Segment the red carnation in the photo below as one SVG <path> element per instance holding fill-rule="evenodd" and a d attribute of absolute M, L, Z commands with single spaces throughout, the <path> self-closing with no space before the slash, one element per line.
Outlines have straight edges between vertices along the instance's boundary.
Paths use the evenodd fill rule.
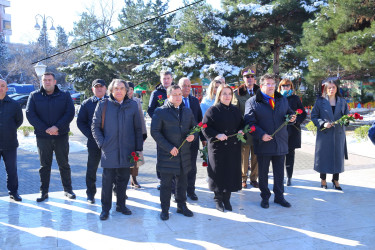
<path fill-rule="evenodd" d="M 139 159 L 139 157 L 138 156 L 134 156 L 134 160 L 136 163 Z"/>
<path fill-rule="evenodd" d="M 255 131 L 256 130 L 255 126 L 251 126 L 250 129 L 249 133 L 251 133 Z"/>
<path fill-rule="evenodd" d="M 354 117 L 354 115 L 352 114 L 347 115 L 350 117 Z"/>
<path fill-rule="evenodd" d="M 207 162 L 203 162 L 202 165 L 203 167 L 207 167 L 208 166 Z"/>
<path fill-rule="evenodd" d="M 161 99 L 162 99 L 162 95 L 159 95 L 158 98 Z"/>
<path fill-rule="evenodd" d="M 142 94 L 146 94 L 146 91 L 144 90 L 143 89 Z"/>
<path fill-rule="evenodd" d="M 357 113 L 355 113 L 354 116 L 355 119 L 359 119 L 360 117 L 361 116 Z"/>
<path fill-rule="evenodd" d="M 197 125 L 200 127 L 204 126 L 203 125 L 203 123 L 201 122 Z"/>
<path fill-rule="evenodd" d="M 298 114 L 302 114 L 304 112 L 300 109 L 297 109 L 296 112 Z"/>
<path fill-rule="evenodd" d="M 131 155 L 132 156 L 134 157 L 135 155 L 136 157 L 136 153 L 134 152 L 132 152 Z"/>
<path fill-rule="evenodd" d="M 203 124 L 202 126 L 203 128 L 207 128 L 207 124 Z"/>
<path fill-rule="evenodd" d="M 359 120 L 363 120 L 363 116 L 361 116 L 360 115 Z"/>

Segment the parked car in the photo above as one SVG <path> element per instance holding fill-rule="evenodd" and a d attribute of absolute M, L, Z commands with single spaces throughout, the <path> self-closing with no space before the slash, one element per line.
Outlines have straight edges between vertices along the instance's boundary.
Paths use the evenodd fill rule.
<path fill-rule="evenodd" d="M 13 96 L 12 99 L 19 103 L 19 104 L 23 109 L 26 108 L 27 103 L 29 96 L 30 95 L 15 95 L 17 96 Z"/>
<path fill-rule="evenodd" d="M 80 93 L 75 93 L 71 95 L 72 101 L 73 99 L 74 104 L 80 104 L 81 102 L 81 95 L 84 95 Z"/>
<path fill-rule="evenodd" d="M 18 93 L 14 93 L 12 94 L 8 94 L 9 97 L 13 99 L 15 97 L 21 95 L 25 95 L 23 94 Z"/>

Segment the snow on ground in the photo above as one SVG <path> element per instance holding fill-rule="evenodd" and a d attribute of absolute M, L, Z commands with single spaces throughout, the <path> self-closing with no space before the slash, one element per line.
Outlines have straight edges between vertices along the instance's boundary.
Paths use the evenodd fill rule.
<path fill-rule="evenodd" d="M 30 134 L 29 136 L 24 136 L 23 133 L 19 132 L 18 134 L 19 148 L 24 150 L 33 152 L 37 153 L 38 151 L 36 144 L 36 138 L 34 134 Z M 79 142 L 75 141 L 69 141 L 69 151 L 70 153 L 82 151 L 87 149 L 85 145 Z"/>

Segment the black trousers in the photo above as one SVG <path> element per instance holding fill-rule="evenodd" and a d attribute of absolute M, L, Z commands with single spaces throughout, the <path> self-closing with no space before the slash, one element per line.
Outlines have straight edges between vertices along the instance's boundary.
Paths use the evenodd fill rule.
<path fill-rule="evenodd" d="M 332 182 L 334 179 L 335 181 L 339 181 L 339 173 L 335 173 L 337 174 L 333 174 Z M 326 180 L 326 175 L 328 174 L 322 173 L 321 172 L 320 177 L 322 180 Z"/>
<path fill-rule="evenodd" d="M 112 206 L 112 192 L 113 184 L 116 183 L 116 196 L 117 200 L 116 205 L 117 207 L 121 208 L 125 207 L 125 202 L 126 190 L 127 186 L 130 176 L 130 168 L 103 168 L 102 179 L 102 191 L 101 196 L 102 210 L 109 212 Z"/>
<path fill-rule="evenodd" d="M 17 164 L 17 148 L 9 150 L 0 150 L 0 161 L 2 156 L 4 163 L 7 175 L 7 188 L 10 194 L 11 193 L 17 193 L 18 191 L 18 183 Z"/>
<path fill-rule="evenodd" d="M 37 138 L 37 145 L 39 154 L 40 162 L 40 168 L 39 172 L 41 181 L 40 192 L 47 193 L 49 189 L 52 162 L 53 158 L 53 152 L 55 152 L 56 161 L 57 161 L 60 173 L 62 184 L 65 191 L 72 191 L 71 175 L 71 171 L 70 166 L 68 162 L 69 148 L 69 138 L 67 134 L 63 136 L 58 136 L 54 138 Z"/>
<path fill-rule="evenodd" d="M 294 166 L 295 156 L 295 149 L 290 149 L 288 153 L 285 158 L 285 162 L 287 175 L 288 178 L 292 178 Z"/>
<path fill-rule="evenodd" d="M 268 187 L 268 181 L 269 165 L 272 160 L 274 182 L 273 191 L 275 196 L 275 200 L 279 200 L 284 198 L 283 194 L 284 192 L 284 187 L 283 183 L 284 175 L 284 169 L 285 155 L 279 156 L 262 156 L 258 155 L 257 158 L 258 158 L 259 178 L 259 187 L 261 194 L 262 199 L 268 200 L 271 195 L 270 191 Z"/>
<path fill-rule="evenodd" d="M 97 147 L 88 147 L 88 157 L 86 175 L 86 184 L 87 188 L 86 192 L 88 196 L 89 195 L 95 196 L 96 192 L 97 192 L 96 185 L 96 176 L 101 157 L 101 150 Z"/>
<path fill-rule="evenodd" d="M 187 174 L 185 173 L 181 170 L 180 174 L 178 175 L 173 174 L 169 173 L 160 173 L 161 177 L 160 195 L 161 207 L 163 211 L 168 211 L 170 206 L 171 193 L 172 185 L 172 181 L 175 177 L 176 184 L 176 188 L 175 199 L 177 203 L 177 204 L 181 205 L 186 203 L 187 178 Z"/>
<path fill-rule="evenodd" d="M 199 146 L 199 140 L 196 146 L 194 141 L 193 143 L 194 143 L 191 147 L 191 169 L 188 173 L 187 178 L 187 193 L 189 194 L 193 194 L 195 191 L 195 185 L 197 170 L 197 166 L 196 164 Z"/>

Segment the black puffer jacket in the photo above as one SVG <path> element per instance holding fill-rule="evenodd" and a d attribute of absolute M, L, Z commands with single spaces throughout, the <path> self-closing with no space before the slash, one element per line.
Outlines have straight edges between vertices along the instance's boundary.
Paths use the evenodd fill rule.
<path fill-rule="evenodd" d="M 149 100 L 149 104 L 147 112 L 152 119 L 154 114 L 156 108 L 163 106 L 157 101 L 160 99 L 164 102 L 167 98 L 167 94 L 166 90 L 161 83 L 160 85 L 156 87 L 156 89 L 152 92 Z M 158 97 L 161 96 L 161 98 Z"/>
<path fill-rule="evenodd" d="M 256 94 L 246 102 L 245 117 L 245 123 L 255 127 L 256 131 L 252 133 L 254 141 L 254 151 L 256 155 L 266 155 L 270 156 L 285 155 L 288 153 L 288 135 L 287 126 L 285 126 L 275 135 L 271 141 L 266 142 L 262 141 L 262 135 L 267 134 L 272 135 L 285 121 L 287 114 L 290 115 L 295 113 L 290 109 L 287 99 L 277 92 L 275 92 L 275 107 L 273 110 L 269 104 L 264 99 L 260 89 Z"/>
<path fill-rule="evenodd" d="M 6 95 L 3 100 L 0 100 L 0 150 L 5 150 L 14 149 L 18 147 L 17 132 L 18 127 L 22 124 L 23 120 L 23 114 L 20 106 L 17 102 L 12 99 L 7 95 Z"/>
<path fill-rule="evenodd" d="M 191 158 L 190 149 L 191 143 L 186 142 L 180 150 L 178 155 L 172 158 L 170 152 L 174 147 L 178 148 L 186 138 L 189 132 L 196 124 L 195 119 L 191 110 L 181 105 L 179 109 L 175 108 L 172 103 L 167 102 L 161 107 L 156 109 L 152 119 L 151 128 L 151 134 L 157 144 L 157 170 L 162 173 L 169 173 L 180 174 L 180 169 L 182 166 L 183 173 L 187 173 L 191 168 Z"/>

